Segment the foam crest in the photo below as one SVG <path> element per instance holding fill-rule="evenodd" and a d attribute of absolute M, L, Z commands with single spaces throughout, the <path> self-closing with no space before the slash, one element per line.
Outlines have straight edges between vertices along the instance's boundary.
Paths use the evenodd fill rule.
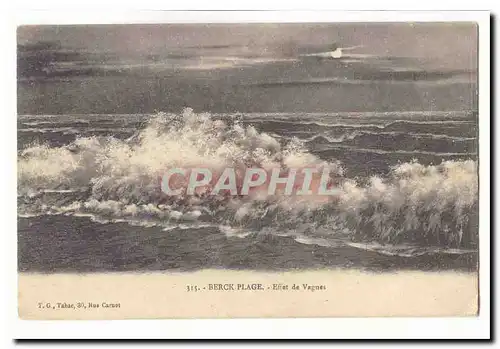
<path fill-rule="evenodd" d="M 290 235 L 308 240 L 345 238 L 350 240 L 375 241 L 397 243 L 402 242 L 459 247 L 468 247 L 477 245 L 477 198 L 478 194 L 477 163 L 473 161 L 446 161 L 434 166 L 425 166 L 416 162 L 404 163 L 392 168 L 388 177 L 373 177 L 362 183 L 353 179 L 344 178 L 341 164 L 335 161 L 326 162 L 308 151 L 303 142 L 295 138 L 283 146 L 272 135 L 258 132 L 253 126 L 243 126 L 235 120 L 217 120 L 207 113 L 197 114 L 188 108 L 181 114 L 159 114 L 151 118 L 144 128 L 125 141 L 111 137 L 83 137 L 66 146 L 52 147 L 45 145 L 34 145 L 20 152 L 18 160 L 19 206 L 23 215 L 50 214 L 88 214 L 107 222 L 121 220 L 168 226 L 173 222 L 203 222 L 223 227 L 229 234 L 246 236 L 248 231 Z M 226 167 L 241 169 L 260 167 L 265 169 L 280 168 L 328 167 L 340 190 L 337 196 L 327 198 L 311 196 L 296 197 L 273 195 L 239 197 L 181 196 L 168 197 L 161 192 L 161 176 L 171 167 L 191 168 L 202 167 L 221 172 Z M 80 197 L 48 200 L 47 195 L 70 192 L 79 187 Z M 87 187 L 87 192 L 81 195 L 81 188 Z"/>

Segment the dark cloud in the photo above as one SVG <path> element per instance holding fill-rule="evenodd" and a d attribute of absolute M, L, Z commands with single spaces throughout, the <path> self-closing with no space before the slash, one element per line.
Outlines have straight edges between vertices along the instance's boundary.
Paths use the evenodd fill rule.
<path fill-rule="evenodd" d="M 472 23 L 349 23 L 311 24 L 162 24 L 50 26 L 23 26 L 18 29 L 18 43 L 35 43 L 41 41 L 59 41 L 63 47 L 83 49 L 90 52 L 117 52 L 123 55 L 163 54 L 184 48 L 193 48 L 223 50 L 242 48 L 253 54 L 260 54 L 266 47 L 278 50 L 291 51 L 297 46 L 312 45 L 328 47 L 337 42 L 340 46 L 363 45 L 366 52 L 377 55 L 420 57 L 433 58 L 437 64 L 451 66 L 455 68 L 465 67 L 472 68 L 476 66 L 477 44 L 477 26 Z"/>

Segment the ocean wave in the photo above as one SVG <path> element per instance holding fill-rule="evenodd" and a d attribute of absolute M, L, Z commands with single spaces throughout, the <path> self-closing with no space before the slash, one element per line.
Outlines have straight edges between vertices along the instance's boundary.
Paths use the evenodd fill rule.
<path fill-rule="evenodd" d="M 394 136 L 404 134 L 419 139 L 423 139 L 427 138 L 432 139 L 442 139 L 458 141 L 469 141 L 474 140 L 477 138 L 475 137 L 471 137 L 453 136 L 445 134 L 431 133 L 424 133 L 402 132 L 398 132 L 394 131 L 392 132 L 388 131 L 390 132 L 381 132 L 377 134 L 384 135 L 389 135 Z M 365 133 L 370 134 L 370 131 Z"/>
<path fill-rule="evenodd" d="M 66 135 L 75 134 L 100 133 L 98 132 L 113 133 L 132 133 L 137 130 L 134 128 L 93 128 L 95 127 L 90 128 L 88 127 L 84 128 L 62 127 L 55 127 L 51 128 L 22 128 L 18 129 L 18 132 L 48 133 L 61 133 Z"/>
<path fill-rule="evenodd" d="M 63 120 L 43 120 L 39 121 L 23 121 L 22 124 L 26 126 L 30 126 L 49 125 L 55 125 L 68 122 L 69 121 Z M 70 121 L 73 124 L 79 124 L 88 125 L 91 121 L 78 119 L 74 119 Z"/>
<path fill-rule="evenodd" d="M 346 241 L 360 241 L 398 244 L 408 242 L 429 246 L 437 245 L 446 248 L 469 248 L 477 245 L 477 201 L 478 189 L 477 164 L 474 160 L 456 161 L 445 161 L 438 165 L 425 166 L 415 162 L 400 164 L 392 168 L 388 178 L 373 176 L 365 184 L 343 176 L 343 168 L 338 161 L 325 161 L 310 153 L 301 141 L 297 140 L 284 145 L 269 134 L 258 132 L 254 127 L 218 120 L 206 113 L 198 114 L 187 108 L 182 114 L 159 114 L 127 141 L 110 137 L 79 137 L 71 144 L 59 147 L 36 145 L 23 150 L 18 157 L 18 173 L 19 215 L 46 214 L 85 215 L 96 217 L 102 222 L 119 220 L 169 226 L 173 223 L 206 224 L 228 227 L 237 235 L 253 232 L 292 235 L 296 237 L 322 239 L 342 238 Z M 246 197 L 204 196 L 165 196 L 160 189 L 160 179 L 166 169 L 174 167 L 207 167 L 217 171 L 227 167 L 242 169 L 257 166 L 262 168 L 329 167 L 339 190 L 339 195 L 330 197 L 264 195 L 260 192 Z M 84 198 L 46 201 L 44 196 L 29 197 L 31 192 L 62 189 L 88 187 Z"/>
<path fill-rule="evenodd" d="M 255 120 L 247 123 L 253 125 L 264 131 L 272 130 L 276 133 L 289 134 L 292 132 L 313 132 L 320 133 L 336 131 L 341 132 L 348 132 L 383 133 L 389 134 L 393 132 L 421 134 L 423 133 L 432 134 L 441 134 L 456 137 L 472 137 L 476 136 L 477 130 L 477 124 L 470 121 L 462 120 L 442 120 L 438 121 L 420 120 L 363 120 L 363 122 L 356 122 L 356 120 L 342 120 L 325 118 L 320 120 L 280 120 L 272 119 L 259 121 Z"/>
<path fill-rule="evenodd" d="M 76 129 L 71 127 L 58 127 L 54 128 L 22 128 L 18 129 L 18 132 L 23 132 L 42 133 L 61 133 L 72 134 L 76 134 L 80 131 Z"/>
<path fill-rule="evenodd" d="M 420 140 L 425 140 L 429 139 L 434 140 L 447 140 L 463 142 L 476 140 L 476 137 L 468 137 L 452 136 L 444 134 L 428 133 L 419 133 L 391 131 L 383 132 L 385 131 L 378 132 L 359 130 L 351 133 L 347 133 L 336 136 L 328 133 L 317 134 L 313 132 L 314 136 L 310 136 L 310 133 L 305 135 L 310 137 L 301 138 L 305 141 L 310 142 L 319 139 L 324 139 L 332 143 L 340 143 L 349 140 L 360 138 L 364 136 L 404 136 Z M 295 136 L 277 135 L 275 136 L 291 140 Z M 303 134 L 298 133 L 299 136 Z"/>
<path fill-rule="evenodd" d="M 287 121 L 292 120 L 309 120 L 330 118 L 335 119 L 355 119 L 359 122 L 369 119 L 394 120 L 417 120 L 421 119 L 430 121 L 435 120 L 460 119 L 477 120 L 477 112 L 473 110 L 399 110 L 397 111 L 363 111 L 341 112 L 261 112 L 240 113 L 238 112 L 232 113 L 212 113 L 212 118 L 237 118 L 243 121 L 256 121 L 260 120 L 265 121 L 270 119 Z M 62 114 L 58 115 L 44 114 L 22 114 L 17 117 L 23 123 L 32 126 L 40 124 L 53 124 L 69 122 L 73 122 L 88 123 L 94 121 L 114 121 L 119 120 L 120 122 L 129 120 L 134 121 L 147 121 L 148 119 L 156 117 L 157 114 L 143 113 L 138 114 Z M 166 113 L 165 115 L 172 115 L 172 113 Z"/>
<path fill-rule="evenodd" d="M 421 150 L 388 150 L 372 148 L 360 148 L 355 146 L 336 144 L 330 144 L 318 147 L 314 150 L 319 151 L 325 151 L 335 149 L 344 149 L 350 152 L 372 153 L 377 154 L 395 154 L 418 155 L 429 155 L 445 157 L 467 156 L 472 157 L 476 156 L 478 154 L 471 152 L 437 152 Z"/>
<path fill-rule="evenodd" d="M 384 244 L 380 244 L 375 242 L 369 243 L 365 243 L 347 242 L 346 245 L 359 249 L 364 250 L 376 252 L 388 256 L 411 257 L 436 254 L 454 254 L 456 255 L 470 253 L 474 253 L 477 251 L 470 249 L 459 249 L 434 247 L 428 248 L 430 247 L 423 248 L 418 246 L 405 244 L 398 245 Z"/>
<path fill-rule="evenodd" d="M 287 120 L 291 117 L 302 118 L 308 118 L 325 117 L 365 119 L 368 118 L 395 119 L 393 118 L 404 120 L 410 118 L 447 118 L 451 119 L 464 118 L 474 118 L 477 113 L 471 110 L 442 110 L 438 111 L 420 110 L 403 110 L 399 111 L 371 111 L 349 112 L 301 112 L 297 113 L 275 112 L 269 112 L 261 113 L 257 112 L 251 113 L 233 113 L 245 119 L 265 119 L 269 118 L 276 119 L 282 118 Z M 213 114 L 217 116 L 224 114 Z"/>

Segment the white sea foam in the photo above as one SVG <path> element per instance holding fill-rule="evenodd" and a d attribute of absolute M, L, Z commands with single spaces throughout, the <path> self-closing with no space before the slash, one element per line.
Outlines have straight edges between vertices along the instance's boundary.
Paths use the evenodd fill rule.
<path fill-rule="evenodd" d="M 242 235 L 249 231 L 284 233 L 303 238 L 328 238 L 347 235 L 380 241 L 414 240 L 453 246 L 474 244 L 478 234 L 474 227 L 478 188 L 476 161 L 447 161 L 435 166 L 425 166 L 415 162 L 394 166 L 388 178 L 372 177 L 365 185 L 343 176 L 342 168 L 338 162 L 327 162 L 310 153 L 297 138 L 284 147 L 271 135 L 259 132 L 251 126 L 245 127 L 236 122 L 225 122 L 213 119 L 210 114 L 196 114 L 187 108 L 181 115 L 160 114 L 150 120 L 146 127 L 127 140 L 121 140 L 110 137 L 92 137 L 78 138 L 69 145 L 58 147 L 35 145 L 21 152 L 18 161 L 18 173 L 19 193 L 28 203 L 21 205 L 21 215 L 32 215 L 37 213 L 87 215 L 104 222 L 120 220 L 171 227 L 173 223 L 200 224 L 214 224 L 231 228 L 225 230 L 228 235 Z M 228 167 L 239 168 L 258 167 L 265 168 L 310 167 L 329 166 L 341 192 L 338 196 L 319 199 L 313 196 L 296 199 L 286 196 L 215 197 L 193 196 L 167 197 L 160 191 L 161 176 L 170 167 L 206 167 L 216 171 Z M 89 187 L 89 196 L 70 203 L 48 204 L 39 196 L 30 197 L 30 193 L 46 190 L 62 190 Z"/>

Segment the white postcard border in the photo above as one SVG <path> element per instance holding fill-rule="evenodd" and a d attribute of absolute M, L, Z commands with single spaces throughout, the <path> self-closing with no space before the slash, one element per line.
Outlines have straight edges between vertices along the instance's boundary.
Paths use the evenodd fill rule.
<path fill-rule="evenodd" d="M 3 313 L 8 314 L 7 323 L 11 337 L 18 338 L 149 338 L 155 339 L 178 338 L 369 338 L 485 338 L 489 337 L 490 313 L 490 115 L 490 19 L 488 12 L 408 12 L 386 11 L 346 12 L 304 11 L 282 12 L 199 12 L 67 11 L 49 11 L 19 12 L 10 18 L 7 32 L 9 47 L 8 54 L 4 53 L 4 66 L 9 67 L 9 73 L 2 86 L 1 94 L 6 100 L 8 109 L 4 110 L 4 133 L 1 138 L 3 158 L 7 163 L 0 173 L 7 190 L 2 196 L 1 209 L 5 215 L 4 228 L 5 239 L 4 254 L 8 275 L 4 280 L 4 300 L 7 295 L 7 309 Z M 129 23 L 190 22 L 210 22 L 231 23 L 245 21 L 250 22 L 329 22 L 370 21 L 374 22 L 393 21 L 474 21 L 479 24 L 479 102 L 480 204 L 480 316 L 473 318 L 419 318 L 277 319 L 201 320 L 136 320 L 102 321 L 36 321 L 19 320 L 17 316 L 17 288 L 11 286 L 17 284 L 17 214 L 13 199 L 17 197 L 16 184 L 16 87 L 15 37 L 11 37 L 16 25 L 25 24 Z"/>

